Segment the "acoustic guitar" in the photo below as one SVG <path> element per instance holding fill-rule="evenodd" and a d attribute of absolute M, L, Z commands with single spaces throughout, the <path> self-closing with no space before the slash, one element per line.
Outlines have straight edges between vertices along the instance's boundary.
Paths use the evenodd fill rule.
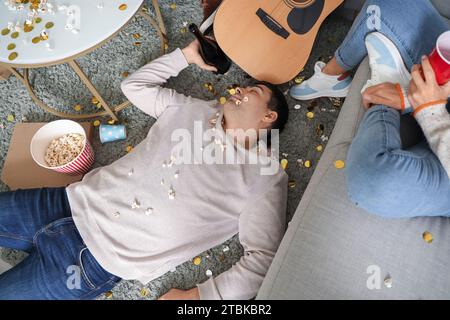
<path fill-rule="evenodd" d="M 214 35 L 219 45 L 229 58 L 255 79 L 267 81 L 275 84 L 279 84 L 287 82 L 296 76 L 305 65 L 309 57 L 316 37 L 320 27 L 326 17 L 338 7 L 344 0 L 224 0 L 218 9 L 214 22 Z"/>

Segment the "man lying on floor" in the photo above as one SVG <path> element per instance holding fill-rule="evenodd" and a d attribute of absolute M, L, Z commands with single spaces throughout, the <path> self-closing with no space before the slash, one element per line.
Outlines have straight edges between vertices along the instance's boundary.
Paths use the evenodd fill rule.
<path fill-rule="evenodd" d="M 158 119 L 144 140 L 130 153 L 108 166 L 95 169 L 84 177 L 83 181 L 65 188 L 53 189 L 25 190 L 0 194 L 0 246 L 26 251 L 30 254 L 22 263 L 0 276 L 0 299 L 92 299 L 114 287 L 121 279 L 136 280 L 146 284 L 200 253 L 223 242 L 238 233 L 244 252 L 243 257 L 229 270 L 187 291 L 172 289 L 162 299 L 249 299 L 255 296 L 269 267 L 284 233 L 287 196 L 287 176 L 260 141 L 259 131 L 266 129 L 283 130 L 288 118 L 288 106 L 282 93 L 270 84 L 262 83 L 238 90 L 223 106 L 213 101 L 205 101 L 182 95 L 173 90 L 160 87 L 171 77 L 176 76 L 192 62 L 211 71 L 198 54 L 199 42 L 194 42 L 182 50 L 178 49 L 148 64 L 127 79 L 122 85 L 123 91 L 133 104 L 146 113 Z M 75 270 L 79 270 L 81 279 L 78 288 L 70 278 Z M 255 134 L 243 137 L 239 130 L 232 129 L 254 130 Z M 225 157 L 236 160 L 231 164 L 221 164 Z"/>
<path fill-rule="evenodd" d="M 448 24 L 428 0 L 411 1 L 407 0 L 367 0 L 349 33 L 329 63 L 317 62 L 315 75 L 301 84 L 291 88 L 291 96 L 302 101 L 323 96 L 341 97 L 347 94 L 351 84 L 347 71 L 357 67 L 368 54 L 371 71 L 371 78 L 363 89 L 363 104 L 367 110 L 348 153 L 346 171 L 349 197 L 358 206 L 372 213 L 391 218 L 401 218 L 421 216 L 450 216 L 450 117 L 447 99 L 450 95 L 450 82 L 442 86 L 438 85 L 435 74 L 426 55 L 431 53 L 439 36 L 450 29 Z M 409 149 L 403 148 L 400 136 L 400 115 L 413 115 L 421 127 L 426 139 Z M 378 16 L 371 16 L 372 11 L 379 12 Z"/>

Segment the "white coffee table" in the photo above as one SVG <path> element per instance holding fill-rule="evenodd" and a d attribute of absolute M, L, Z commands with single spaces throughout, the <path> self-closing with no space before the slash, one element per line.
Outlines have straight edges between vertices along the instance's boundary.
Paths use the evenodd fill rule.
<path fill-rule="evenodd" d="M 166 32 L 159 5 L 157 0 L 152 0 L 158 22 L 148 14 L 148 9 L 143 4 L 145 0 L 40 0 L 52 4 L 53 12 L 38 12 L 38 18 L 34 17 L 31 31 L 29 26 L 25 27 L 25 22 L 33 19 L 30 15 L 30 0 L 22 10 L 10 10 L 4 0 L 0 0 L 0 68 L 6 68 L 22 81 L 35 103 L 46 111 L 64 118 L 79 119 L 84 119 L 102 116 L 108 116 L 117 121 L 117 113 L 131 104 L 127 101 L 115 107 L 110 107 L 96 88 L 81 69 L 75 60 L 98 48 L 121 31 L 136 14 L 146 19 L 157 31 L 161 41 L 161 54 L 165 53 L 167 42 Z M 104 110 L 93 114 L 71 114 L 59 111 L 47 105 L 37 97 L 29 81 L 29 69 L 47 67 L 64 63 L 69 64 L 89 90 L 93 96 L 97 97 Z M 42 34 L 42 30 L 47 33 L 48 39 Z M 22 73 L 17 69 L 23 69 Z M 20 28 L 16 29 L 17 24 Z"/>

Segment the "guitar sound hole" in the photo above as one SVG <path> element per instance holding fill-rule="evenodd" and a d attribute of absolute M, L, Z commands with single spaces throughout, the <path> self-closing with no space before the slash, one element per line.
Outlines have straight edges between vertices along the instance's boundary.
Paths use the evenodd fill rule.
<path fill-rule="evenodd" d="M 287 4 L 286 5 L 292 8 L 299 8 L 311 5 L 315 0 L 285 0 L 283 1 Z"/>

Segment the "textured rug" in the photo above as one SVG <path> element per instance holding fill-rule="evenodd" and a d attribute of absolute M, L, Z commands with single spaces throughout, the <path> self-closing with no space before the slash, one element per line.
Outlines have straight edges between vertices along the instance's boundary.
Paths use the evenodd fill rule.
<path fill-rule="evenodd" d="M 301 103 L 288 98 L 291 111 L 289 124 L 280 139 L 282 154 L 289 162 L 288 173 L 291 181 L 289 191 L 287 217 L 291 219 L 306 187 L 322 154 L 315 148 L 321 144 L 325 149 L 327 138 L 331 133 L 339 112 L 339 103 L 324 99 Z M 119 87 L 125 72 L 131 73 L 159 55 L 159 40 L 154 30 L 141 18 L 136 18 L 118 35 L 99 49 L 78 60 L 81 66 L 107 100 L 113 105 L 121 103 L 124 99 Z M 146 286 L 134 281 L 123 281 L 110 293 L 98 299 L 156 299 L 171 288 L 189 289 L 207 279 L 206 271 L 211 270 L 213 275 L 217 275 L 231 267 L 240 257 L 243 251 L 236 236 L 220 246 L 200 254 L 201 265 L 194 265 L 192 261 L 188 261 L 167 274 L 153 281 Z M 65 65 L 31 71 L 31 80 L 35 87 L 39 97 L 46 103 L 59 109 L 74 112 L 74 105 L 82 105 L 80 113 L 95 112 L 96 108 L 91 102 L 91 96 L 71 69 Z M 8 149 L 13 127 L 18 122 L 45 122 L 57 119 L 38 108 L 32 101 L 23 85 L 13 77 L 0 82 L 0 169 L 2 168 Z M 236 66 L 225 76 L 216 76 L 191 66 L 180 74 L 178 78 L 169 80 L 168 86 L 182 93 L 205 99 L 219 98 L 226 95 L 226 87 L 233 84 L 245 85 L 250 79 Z M 127 125 L 128 137 L 126 141 L 102 145 L 99 140 L 97 130 L 95 136 L 96 166 L 104 166 L 116 160 L 125 154 L 127 147 L 136 145 L 145 137 L 154 120 L 144 114 L 133 106 L 120 113 L 121 122 Z M 199 4 L 200 0 L 159 0 L 168 32 L 170 43 L 169 51 L 187 45 L 193 38 L 185 29 L 186 24 L 192 22 L 200 23 L 202 19 L 202 12 Z M 300 76 L 309 77 L 313 72 L 314 62 L 320 59 L 328 60 L 345 36 L 351 26 L 350 22 L 337 15 L 331 15 L 322 27 L 310 59 Z M 19 263 L 26 255 L 20 252 L 3 249 L 0 254 L 3 259 L 13 264 Z M 204 83 L 212 83 L 215 89 L 215 94 L 205 88 Z M 280 86 L 285 92 L 293 82 Z M 310 111 L 314 112 L 314 118 L 310 119 L 305 115 Z M 308 160 L 313 164 L 308 168 L 301 164 Z M 0 183 L 0 191 L 8 191 L 7 187 Z M 142 35 L 139 40 L 135 40 L 134 34 Z"/>

